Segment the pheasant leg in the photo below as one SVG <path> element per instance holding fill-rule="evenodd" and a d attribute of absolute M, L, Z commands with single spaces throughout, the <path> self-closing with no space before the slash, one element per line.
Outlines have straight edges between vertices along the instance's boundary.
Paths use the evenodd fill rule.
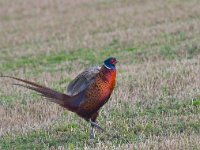
<path fill-rule="evenodd" d="M 96 122 L 90 121 L 91 125 L 91 126 L 95 127 L 103 132 L 104 132 L 104 129 L 97 124 Z"/>
<path fill-rule="evenodd" d="M 94 134 L 94 126 L 91 124 L 90 136 L 90 140 L 94 140 L 95 135 Z"/>

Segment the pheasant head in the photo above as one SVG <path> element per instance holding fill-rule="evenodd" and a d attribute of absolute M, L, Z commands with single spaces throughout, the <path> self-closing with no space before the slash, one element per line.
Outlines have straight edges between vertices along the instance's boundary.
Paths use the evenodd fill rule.
<path fill-rule="evenodd" d="M 111 70 L 115 70 L 116 68 L 115 67 L 117 62 L 119 62 L 115 59 L 117 58 L 111 57 L 107 58 L 104 62 L 104 65 L 107 69 Z"/>

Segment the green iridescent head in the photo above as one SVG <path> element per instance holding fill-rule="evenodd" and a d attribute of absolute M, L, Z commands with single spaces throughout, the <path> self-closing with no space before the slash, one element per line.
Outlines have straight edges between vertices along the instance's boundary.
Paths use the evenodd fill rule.
<path fill-rule="evenodd" d="M 115 67 L 117 62 L 119 62 L 115 59 L 117 58 L 111 57 L 107 58 L 104 62 L 104 66 L 109 69 L 111 70 L 115 70 L 116 68 Z"/>

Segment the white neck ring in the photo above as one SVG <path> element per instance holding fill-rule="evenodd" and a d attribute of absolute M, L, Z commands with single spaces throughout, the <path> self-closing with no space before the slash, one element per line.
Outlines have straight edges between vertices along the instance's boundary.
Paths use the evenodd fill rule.
<path fill-rule="evenodd" d="M 110 70 L 111 68 L 110 69 L 107 65 L 106 66 L 104 62 L 104 66 L 108 69 Z"/>

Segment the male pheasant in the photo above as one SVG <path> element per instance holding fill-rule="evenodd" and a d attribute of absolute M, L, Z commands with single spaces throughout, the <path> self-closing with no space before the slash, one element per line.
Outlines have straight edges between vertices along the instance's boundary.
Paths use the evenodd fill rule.
<path fill-rule="evenodd" d="M 2 76 L 4 77 L 8 77 L 25 83 L 28 85 L 19 84 L 15 84 L 21 86 L 22 86 L 35 91 L 39 93 L 43 96 L 47 98 L 51 101 L 58 104 L 63 107 L 75 113 L 87 121 L 91 123 L 90 139 L 94 139 L 94 134 L 93 127 L 95 127 L 103 131 L 104 131 L 96 122 L 96 120 L 98 116 L 98 112 L 101 107 L 108 101 L 115 86 L 116 74 L 116 65 L 117 61 L 115 57 L 111 57 L 107 59 L 106 59 L 101 67 L 92 67 L 87 69 L 81 73 L 73 80 L 72 80 L 67 89 L 67 93 L 65 94 L 56 91 L 44 86 L 39 85 L 30 81 L 25 80 L 14 77 L 8 76 Z"/>

